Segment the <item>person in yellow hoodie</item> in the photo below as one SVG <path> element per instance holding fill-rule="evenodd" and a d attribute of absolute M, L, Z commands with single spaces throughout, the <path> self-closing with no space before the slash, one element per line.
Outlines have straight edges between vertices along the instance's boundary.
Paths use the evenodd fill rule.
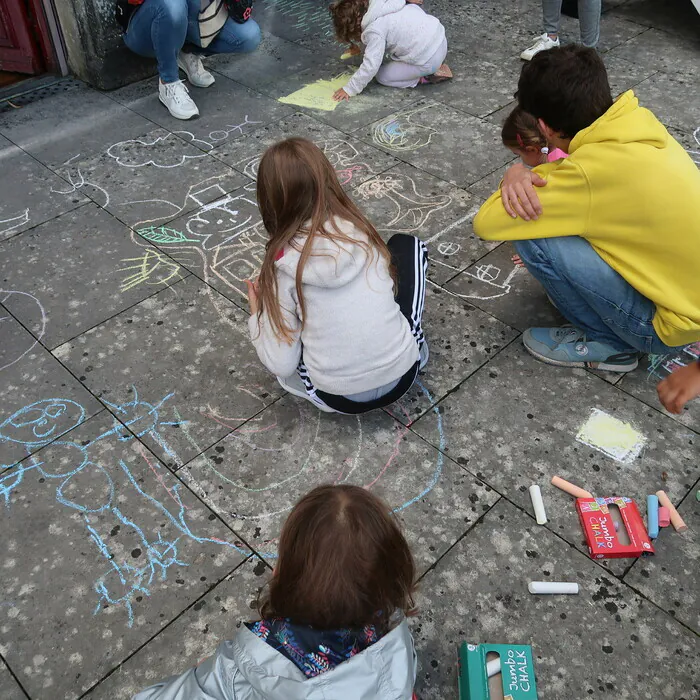
<path fill-rule="evenodd" d="M 640 353 L 666 354 L 700 339 L 700 172 L 689 156 L 650 111 L 640 106 L 632 90 L 613 101 L 605 67 L 596 51 L 576 44 L 541 52 L 522 68 L 516 95 L 522 108 L 536 117 L 550 148 L 561 148 L 570 158 L 528 169 L 517 163 L 508 170 L 499 190 L 483 205 L 474 221 L 474 232 L 485 240 L 513 240 L 517 253 L 570 324 L 561 328 L 531 328 L 522 335 L 525 347 L 537 359 L 557 366 L 586 366 L 624 373 L 635 369 Z"/>

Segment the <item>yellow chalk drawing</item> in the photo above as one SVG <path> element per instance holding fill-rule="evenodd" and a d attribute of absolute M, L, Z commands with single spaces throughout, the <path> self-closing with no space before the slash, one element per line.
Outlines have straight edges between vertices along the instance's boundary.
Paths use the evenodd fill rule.
<path fill-rule="evenodd" d="M 131 264 L 117 270 L 131 273 L 121 282 L 120 291 L 124 293 L 142 283 L 167 285 L 170 280 L 179 276 L 180 266 L 175 262 L 159 252 L 149 249 L 143 256 L 132 258 L 123 259 L 122 262 Z"/>
<path fill-rule="evenodd" d="M 346 85 L 352 74 L 343 74 L 329 80 L 321 79 L 309 84 L 285 97 L 278 99 L 282 103 L 326 111 L 333 111 L 337 107 L 339 103 L 333 100 L 332 96 L 338 89 L 342 88 Z"/>
<path fill-rule="evenodd" d="M 598 450 L 619 462 L 630 463 L 639 455 L 646 441 L 646 437 L 630 425 L 598 409 L 593 409 L 588 419 L 581 427 L 576 437 L 579 442 Z"/>

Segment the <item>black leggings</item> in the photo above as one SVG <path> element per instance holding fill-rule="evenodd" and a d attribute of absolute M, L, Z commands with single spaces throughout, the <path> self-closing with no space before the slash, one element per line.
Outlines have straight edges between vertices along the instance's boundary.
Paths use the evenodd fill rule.
<path fill-rule="evenodd" d="M 408 321 L 412 333 L 420 350 L 425 342 L 422 326 L 422 318 L 425 300 L 428 253 L 426 244 L 415 237 L 405 234 L 394 234 L 387 243 L 397 277 L 397 288 L 395 299 L 402 313 Z M 384 395 L 373 401 L 360 403 L 338 395 L 330 394 L 315 388 L 309 377 L 302 358 L 298 372 L 310 396 L 318 398 L 335 411 L 347 414 L 358 414 L 387 406 L 401 398 L 412 387 L 419 370 L 420 361 L 410 368 L 399 380 L 396 386 Z"/>

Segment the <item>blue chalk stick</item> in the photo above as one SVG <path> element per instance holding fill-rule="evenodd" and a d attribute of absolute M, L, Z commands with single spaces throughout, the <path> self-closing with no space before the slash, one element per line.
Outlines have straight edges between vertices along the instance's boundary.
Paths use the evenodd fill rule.
<path fill-rule="evenodd" d="M 656 539 L 659 534 L 659 523 L 658 519 L 659 503 L 657 495 L 649 495 L 647 498 L 647 509 L 648 531 L 649 537 L 652 539 Z"/>

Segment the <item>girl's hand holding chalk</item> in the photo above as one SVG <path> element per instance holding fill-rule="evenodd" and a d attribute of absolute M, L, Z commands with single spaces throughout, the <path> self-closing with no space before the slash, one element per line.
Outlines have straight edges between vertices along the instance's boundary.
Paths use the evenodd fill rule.
<path fill-rule="evenodd" d="M 340 56 L 341 60 L 346 60 L 362 53 L 362 49 L 356 45 L 351 45 L 347 51 Z"/>

